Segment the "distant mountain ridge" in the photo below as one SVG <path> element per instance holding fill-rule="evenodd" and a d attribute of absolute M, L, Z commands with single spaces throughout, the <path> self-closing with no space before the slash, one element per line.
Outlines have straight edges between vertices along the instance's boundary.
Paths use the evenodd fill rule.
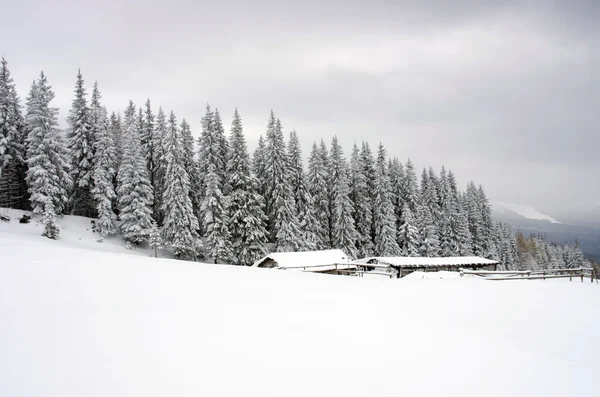
<path fill-rule="evenodd" d="M 498 221 L 508 223 L 512 225 L 514 232 L 518 230 L 525 234 L 533 233 L 538 234 L 545 235 L 549 241 L 558 244 L 563 244 L 566 242 L 573 242 L 577 240 L 584 254 L 597 260 L 600 260 L 600 222 L 596 223 L 593 218 L 582 216 L 581 219 L 577 219 L 577 223 L 568 222 L 564 219 L 559 217 L 554 217 L 543 213 L 528 205 L 500 203 L 494 202 L 492 206 L 493 217 Z"/>

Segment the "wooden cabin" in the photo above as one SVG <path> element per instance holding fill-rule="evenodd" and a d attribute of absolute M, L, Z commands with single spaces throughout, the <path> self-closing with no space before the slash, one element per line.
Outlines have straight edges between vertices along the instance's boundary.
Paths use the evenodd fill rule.
<path fill-rule="evenodd" d="M 388 275 L 392 278 L 400 278 L 415 271 L 459 271 L 460 268 L 472 270 L 496 270 L 499 262 L 481 257 L 378 257 L 368 257 L 351 262 L 357 266 L 356 272 L 366 274 L 371 273 Z"/>
<path fill-rule="evenodd" d="M 356 265 L 350 263 L 350 259 L 342 250 L 336 249 L 331 250 L 294 252 L 278 252 L 272 253 L 260 259 L 253 264 L 252 267 L 267 268 L 271 268 L 283 270 L 295 270 L 331 274 L 347 274 L 349 270 L 355 269 Z"/>

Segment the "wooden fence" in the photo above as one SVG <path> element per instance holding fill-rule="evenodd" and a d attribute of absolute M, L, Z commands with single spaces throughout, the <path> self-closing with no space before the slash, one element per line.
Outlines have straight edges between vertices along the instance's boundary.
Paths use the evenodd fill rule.
<path fill-rule="evenodd" d="M 598 284 L 598 279 L 593 268 L 587 268 L 579 267 L 581 268 L 559 269 L 548 269 L 532 271 L 481 271 L 464 269 L 460 269 L 460 276 L 469 275 L 474 275 L 482 277 L 488 280 L 513 280 L 540 279 L 542 280 L 556 278 L 569 278 L 571 282 L 575 278 L 580 278 L 582 283 L 585 277 L 589 277 L 592 284 L 595 279 Z"/>

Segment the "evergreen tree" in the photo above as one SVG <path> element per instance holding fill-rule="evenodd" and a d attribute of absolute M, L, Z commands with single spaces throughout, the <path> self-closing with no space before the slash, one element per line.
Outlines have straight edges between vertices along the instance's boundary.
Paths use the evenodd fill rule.
<path fill-rule="evenodd" d="M 110 117 L 110 126 L 109 131 L 114 144 L 115 150 L 115 162 L 114 167 L 117 171 L 119 169 L 123 156 L 123 134 L 120 115 L 117 115 L 113 112 Z"/>
<path fill-rule="evenodd" d="M 176 117 L 172 111 L 168 123 L 168 130 L 165 139 L 165 158 L 167 164 L 165 178 L 165 189 L 162 197 L 163 201 L 161 209 L 165 215 L 162 230 L 163 241 L 172 248 L 174 257 L 195 260 L 201 247 L 197 231 L 199 227 L 197 218 L 193 210 L 192 202 L 190 198 L 190 189 L 191 185 L 189 176 L 184 166 L 184 153 L 178 131 Z"/>
<path fill-rule="evenodd" d="M 419 213 L 416 221 L 418 230 L 420 230 L 419 250 L 420 256 L 429 257 L 435 257 L 439 256 L 440 250 L 437 229 L 431 210 L 427 205 L 421 205 L 419 208 Z M 410 230 L 404 228 L 404 231 L 410 234 Z"/>
<path fill-rule="evenodd" d="M 369 201 L 371 204 L 372 221 L 371 224 L 371 239 L 374 247 L 375 239 L 375 226 L 374 222 L 375 216 L 375 197 L 376 185 L 375 187 L 376 179 L 375 161 L 372 152 L 368 143 L 363 141 L 361 147 L 361 151 L 360 155 L 363 165 L 363 173 L 366 178 L 369 195 Z"/>
<path fill-rule="evenodd" d="M 307 199 L 307 188 L 302 160 L 302 153 L 298 137 L 296 131 L 292 131 L 289 136 L 288 149 L 289 168 L 290 182 L 297 209 L 297 213 L 301 216 L 306 213 L 308 204 Z"/>
<path fill-rule="evenodd" d="M 416 174 L 412 163 L 410 159 L 409 159 L 404 170 L 404 177 L 402 190 L 403 198 L 403 205 L 407 203 L 413 214 L 417 213 L 420 202 L 419 191 Z"/>
<path fill-rule="evenodd" d="M 202 128 L 201 135 L 198 140 L 199 153 L 198 156 L 198 165 L 200 180 L 204 182 L 201 190 L 199 193 L 201 198 L 204 197 L 208 182 L 207 178 L 210 166 L 213 165 L 219 185 L 217 186 L 220 192 L 223 192 L 224 172 L 226 159 L 224 157 L 222 141 L 224 137 L 220 123 L 220 119 L 215 119 L 215 114 L 207 103 L 206 109 L 206 113 L 202 120 Z"/>
<path fill-rule="evenodd" d="M 318 211 L 318 207 L 314 197 L 307 192 L 306 195 L 307 208 L 305 213 L 301 214 L 300 221 L 300 231 L 301 235 L 298 250 L 301 251 L 312 251 L 321 249 L 325 246 L 321 237 L 323 233 L 322 225 L 319 219 L 320 214 Z"/>
<path fill-rule="evenodd" d="M 373 243 L 371 239 L 372 220 L 373 213 L 371 199 L 371 193 L 369 189 L 368 177 L 365 172 L 365 165 L 359 149 L 355 142 L 352 151 L 350 165 L 350 197 L 353 205 L 354 211 L 353 215 L 357 233 L 358 233 L 356 242 L 357 254 L 360 257 L 367 257 L 373 254 Z"/>
<path fill-rule="evenodd" d="M 43 215 L 42 222 L 44 225 L 44 230 L 41 236 L 56 240 L 59 236 L 60 229 L 56 223 L 56 215 L 54 207 L 53 200 L 49 196 L 45 196 L 43 206 Z"/>
<path fill-rule="evenodd" d="M 93 183 L 92 178 L 93 156 L 93 144 L 92 127 L 90 121 L 90 110 L 87 104 L 87 96 L 81 71 L 79 69 L 75 89 L 75 98 L 72 103 L 72 107 L 68 116 L 69 128 L 67 132 L 68 146 L 71 156 L 71 177 L 73 181 L 73 193 L 71 198 L 72 214 L 90 217 L 95 217 L 95 205 L 93 201 L 91 191 Z"/>
<path fill-rule="evenodd" d="M 494 235 L 494 225 L 491 212 L 491 207 L 482 186 L 480 185 L 477 192 L 478 203 L 482 221 L 482 233 L 483 253 L 484 257 L 491 259 L 496 259 L 498 256 Z"/>
<path fill-rule="evenodd" d="M 232 123 L 227 166 L 228 184 L 231 190 L 228 198 L 229 202 L 229 227 L 232 250 L 231 260 L 234 265 L 250 265 L 266 254 L 267 234 L 264 225 L 266 218 L 263 211 L 264 204 L 263 199 L 256 191 L 258 182 L 251 172 L 250 158 L 248 153 L 241 119 L 236 108 Z"/>
<path fill-rule="evenodd" d="M 223 192 L 227 194 L 229 189 L 226 185 L 227 180 L 226 175 L 226 171 L 229 147 L 228 141 L 225 135 L 224 127 L 218 109 L 215 109 L 214 116 L 214 129 L 215 137 L 217 142 L 218 150 L 218 160 L 215 164 L 221 168 L 218 170 L 218 174 L 222 181 L 223 185 Z"/>
<path fill-rule="evenodd" d="M 257 192 L 261 197 L 266 198 L 266 190 L 267 180 L 266 169 L 265 156 L 266 148 L 262 134 L 259 138 L 257 146 L 253 155 L 253 171 L 257 181 Z M 263 210 L 265 209 L 264 207 L 267 203 L 263 203 Z"/>
<path fill-rule="evenodd" d="M 61 138 L 57 120 L 58 109 L 50 107 L 50 103 L 54 98 L 54 94 L 43 72 L 42 72 L 38 81 L 33 83 L 27 101 L 27 112 L 25 120 L 28 133 L 27 144 L 27 161 L 28 169 L 26 178 L 29 188 L 32 209 L 35 214 L 45 215 L 43 221 L 47 228 L 49 237 L 57 235 L 58 231 L 54 226 L 54 215 L 64 211 L 68 198 L 68 193 L 72 183 L 69 173 L 68 153 Z"/>
<path fill-rule="evenodd" d="M 7 66 L 7 63 L 3 56 L 0 66 L 0 177 L 3 170 L 12 158 L 9 152 L 10 136 L 12 135 L 16 135 L 16 127 L 14 124 L 13 115 L 11 115 L 12 107 L 9 102 L 10 96 L 10 92 L 13 81 Z"/>
<path fill-rule="evenodd" d="M 226 201 L 219 186 L 222 185 L 214 164 L 210 164 L 205 180 L 205 193 L 201 208 L 205 243 L 207 256 L 214 258 L 215 264 L 220 260 L 228 261 L 232 255 L 230 244 L 231 239 L 228 225 Z"/>
<path fill-rule="evenodd" d="M 183 119 L 180 127 L 181 129 L 181 137 L 183 153 L 183 164 L 184 168 L 188 174 L 190 181 L 190 187 L 189 194 L 196 217 L 200 220 L 200 212 L 201 202 L 198 193 L 201 188 L 202 182 L 199 174 L 198 165 L 194 158 L 194 140 L 189 125 L 185 119 Z"/>
<path fill-rule="evenodd" d="M 100 107 L 100 93 L 96 84 L 95 86 L 91 109 L 92 109 L 92 128 L 95 136 L 94 145 L 94 150 L 95 156 L 93 160 L 93 187 L 91 192 L 93 200 L 96 204 L 96 212 L 98 216 L 96 223 L 96 228 L 103 239 L 109 235 L 115 233 L 115 228 L 116 216 L 113 210 L 112 204 L 116 197 L 113 183 L 116 173 L 114 166 L 115 162 L 115 151 L 114 144 L 109 131 L 110 126 L 106 109 Z"/>
<path fill-rule="evenodd" d="M 467 199 L 461 194 L 459 194 L 457 203 L 458 209 L 457 216 L 455 217 L 455 221 L 451 226 L 455 233 L 456 243 L 455 252 L 460 256 L 469 256 L 473 255 L 472 246 L 473 248 L 472 240 L 469 228 Z"/>
<path fill-rule="evenodd" d="M 140 137 L 137 128 L 135 106 L 131 100 L 125 113 L 124 128 L 124 139 L 123 158 L 118 171 L 118 184 L 117 193 L 119 209 L 120 229 L 122 236 L 128 244 L 137 244 L 148 240 L 152 221 L 152 215 L 153 195 L 146 166 L 146 162 L 141 151 Z"/>
<path fill-rule="evenodd" d="M 329 184 L 331 191 L 331 198 L 333 203 L 332 224 L 332 247 L 341 249 L 351 257 L 356 258 L 357 252 L 355 242 L 358 238 L 352 214 L 354 210 L 349 194 L 350 194 L 347 164 L 341 147 L 339 144 L 336 136 L 334 136 L 331 146 L 330 157 L 330 179 Z"/>
<path fill-rule="evenodd" d="M 452 226 L 455 221 L 454 219 L 457 215 L 457 210 L 451 196 L 450 187 L 445 167 L 442 167 L 437 187 L 440 212 L 440 216 L 438 220 L 439 226 L 440 254 L 443 257 L 451 257 L 457 255 L 455 244 L 457 238 L 454 234 L 454 230 Z"/>
<path fill-rule="evenodd" d="M 154 256 L 158 258 L 158 250 L 163 250 L 163 243 L 160 231 L 154 219 L 152 219 L 151 223 L 149 239 L 149 247 L 151 251 L 154 251 Z"/>
<path fill-rule="evenodd" d="M 402 254 L 396 238 L 397 233 L 396 222 L 394 215 L 391 193 L 390 181 L 386 164 L 386 150 L 380 142 L 378 153 L 375 176 L 374 224 L 375 234 L 375 254 L 379 256 L 397 256 Z"/>
<path fill-rule="evenodd" d="M 266 138 L 267 144 L 265 154 L 266 187 L 267 215 L 269 219 L 269 231 L 274 239 L 278 251 L 296 251 L 298 247 L 298 240 L 300 236 L 299 223 L 296 211 L 296 206 L 290 181 L 290 174 L 289 161 L 285 145 L 280 121 L 275 119 L 274 113 L 271 112 Z"/>
<path fill-rule="evenodd" d="M 409 201 L 405 201 L 402 211 L 401 226 L 398 232 L 398 240 L 401 245 L 402 255 L 412 257 L 419 256 L 420 248 L 420 237 L 418 229 L 416 225 L 415 217 L 411 208 Z"/>
<path fill-rule="evenodd" d="M 330 247 L 329 242 L 329 234 L 328 230 L 329 226 L 329 201 L 327 183 L 327 170 L 323 161 L 316 143 L 313 143 L 312 150 L 309 159 L 307 180 L 308 190 L 312 201 L 311 208 L 315 208 L 313 213 L 316 217 L 317 223 L 314 224 L 313 231 L 316 235 L 317 245 L 316 249 L 321 250 Z"/>
<path fill-rule="evenodd" d="M 397 158 L 388 160 L 388 171 L 390 182 L 390 186 L 391 190 L 390 195 L 392 202 L 396 226 L 397 230 L 400 230 L 401 225 L 402 211 L 404 204 L 405 191 L 404 193 L 405 176 L 404 167 Z"/>
<path fill-rule="evenodd" d="M 165 155 L 164 140 L 167 134 L 167 124 L 166 115 L 160 106 L 156 119 L 156 123 L 153 132 L 153 141 L 152 145 L 153 149 L 153 170 L 152 174 L 154 180 L 152 185 L 153 189 L 154 204 L 153 205 L 153 218 L 160 227 L 163 223 L 164 213 L 162 210 L 162 205 L 163 201 L 162 196 L 165 190 L 165 178 L 167 166 L 166 156 Z"/>
<path fill-rule="evenodd" d="M 25 179 L 27 172 L 25 143 L 27 135 L 18 95 L 6 62 L 3 57 L 0 66 L 0 206 L 26 210 L 30 209 L 29 204 L 29 196 Z"/>
<path fill-rule="evenodd" d="M 139 123 L 142 126 L 141 131 L 141 139 L 142 151 L 146 160 L 147 167 L 151 184 L 154 186 L 155 180 L 155 166 L 154 162 L 155 156 L 155 148 L 154 146 L 156 142 L 155 135 L 155 117 L 152 111 L 150 99 L 146 100 L 144 113 L 142 119 Z M 141 107 L 139 111 L 142 111 Z"/>

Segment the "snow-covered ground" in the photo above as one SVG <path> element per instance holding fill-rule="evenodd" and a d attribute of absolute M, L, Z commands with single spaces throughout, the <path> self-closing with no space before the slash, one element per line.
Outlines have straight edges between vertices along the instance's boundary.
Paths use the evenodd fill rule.
<path fill-rule="evenodd" d="M 65 219 L 74 237 L 63 228 L 60 241 L 49 241 L 32 232 L 34 226 L 0 222 L 0 396 L 99 396 L 263 396 L 590 396 L 598 394 L 597 376 L 600 372 L 599 318 L 600 285 L 562 280 L 493 282 L 471 278 L 453 278 L 454 274 L 413 274 L 401 280 L 356 278 L 254 268 L 243 268 L 176 261 L 128 254 L 115 238 L 114 244 L 97 244 L 90 232 Z"/>

